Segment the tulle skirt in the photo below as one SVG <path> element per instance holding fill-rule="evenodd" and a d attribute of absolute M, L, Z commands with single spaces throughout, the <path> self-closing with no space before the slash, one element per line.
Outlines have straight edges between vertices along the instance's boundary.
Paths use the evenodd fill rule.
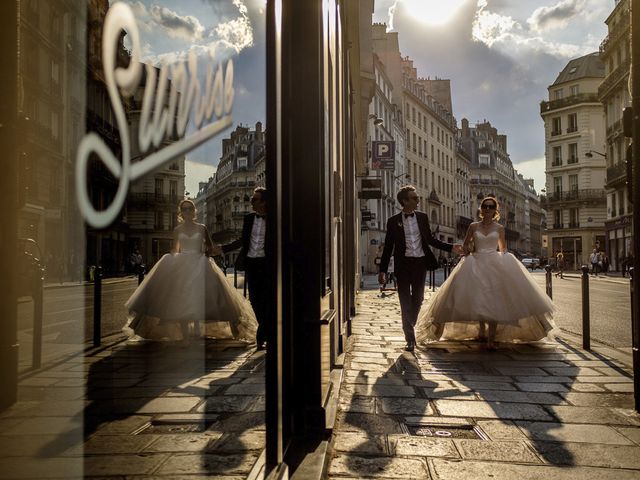
<path fill-rule="evenodd" d="M 248 301 L 233 287 L 213 260 L 200 253 L 177 253 L 164 255 L 151 270 L 140 285 L 125 304 L 130 314 L 130 318 L 123 330 L 133 338 L 140 338 L 158 340 L 179 340 L 183 338 L 181 323 L 186 322 L 193 323 L 195 331 L 207 336 L 254 341 L 257 329 L 257 322 L 253 311 Z"/>
<path fill-rule="evenodd" d="M 472 340 L 487 335 L 480 322 L 495 322 L 497 327 L 495 340 L 499 342 L 530 342 L 550 338 L 555 327 L 552 318 L 554 307 L 552 302 L 521 263 L 511 253 L 489 252 L 475 253 L 462 259 L 428 304 L 422 309 L 415 328 L 417 343 L 427 343 L 439 340 Z"/>

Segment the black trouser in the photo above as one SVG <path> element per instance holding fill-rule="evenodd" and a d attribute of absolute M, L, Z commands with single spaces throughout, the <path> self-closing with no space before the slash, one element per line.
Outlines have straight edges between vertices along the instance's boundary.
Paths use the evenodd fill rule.
<path fill-rule="evenodd" d="M 426 270 L 426 263 L 424 257 L 415 258 L 407 257 L 400 264 L 396 263 L 395 273 L 397 280 L 397 289 L 401 307 L 402 325 L 406 341 L 409 343 L 415 343 L 415 334 L 414 329 L 424 297 Z"/>
<path fill-rule="evenodd" d="M 249 295 L 249 299 L 257 319 L 258 325 L 256 340 L 258 345 L 266 341 L 266 327 L 271 310 L 270 303 L 271 298 L 269 285 L 273 282 L 269 282 L 266 258 L 251 258 L 247 257 L 245 263 L 245 274 Z"/>

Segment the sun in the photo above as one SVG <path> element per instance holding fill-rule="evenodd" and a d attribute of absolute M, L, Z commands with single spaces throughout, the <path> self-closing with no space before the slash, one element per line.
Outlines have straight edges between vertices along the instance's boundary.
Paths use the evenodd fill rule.
<path fill-rule="evenodd" d="M 467 0 L 401 0 L 403 6 L 409 14 L 421 22 L 431 25 L 441 25 L 446 23 L 455 16 L 459 9 Z"/>

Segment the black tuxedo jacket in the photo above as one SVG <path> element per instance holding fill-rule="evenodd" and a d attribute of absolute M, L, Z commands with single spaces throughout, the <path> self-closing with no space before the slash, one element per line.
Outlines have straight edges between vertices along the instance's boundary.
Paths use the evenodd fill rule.
<path fill-rule="evenodd" d="M 240 249 L 239 253 L 234 266 L 238 270 L 245 271 L 245 262 L 246 256 L 250 249 L 251 235 L 254 221 L 256 217 L 256 213 L 250 213 L 244 216 L 242 233 L 240 238 L 226 245 L 221 246 L 224 253 Z M 265 249 L 266 247 L 266 235 L 265 237 Z"/>
<path fill-rule="evenodd" d="M 388 267 L 391 255 L 394 254 L 394 271 L 397 272 L 403 269 L 405 264 L 406 243 L 403 224 L 403 211 L 388 219 L 386 231 L 385 243 L 380 265 L 380 272 L 387 272 Z M 432 236 L 429 224 L 428 215 L 422 212 L 415 211 L 416 218 L 421 236 L 422 245 L 425 255 L 425 263 L 427 270 L 436 270 L 439 266 L 438 261 L 429 247 L 430 245 L 442 250 L 451 252 L 453 245 L 439 240 Z"/>

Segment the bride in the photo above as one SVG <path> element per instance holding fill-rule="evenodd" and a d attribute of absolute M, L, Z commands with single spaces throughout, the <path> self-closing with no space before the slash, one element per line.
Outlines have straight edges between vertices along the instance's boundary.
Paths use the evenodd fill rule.
<path fill-rule="evenodd" d="M 195 222 L 195 204 L 190 200 L 182 200 L 179 205 L 179 224 L 173 232 L 174 248 L 172 253 L 164 255 L 151 270 L 140 285 L 125 304 L 132 317 L 122 329 L 133 339 L 180 340 L 186 345 L 189 341 L 190 326 L 192 322 L 195 334 L 201 333 L 204 322 L 204 334 L 219 337 L 230 337 L 247 341 L 254 341 L 258 323 L 249 302 L 229 284 L 219 267 L 205 253 L 210 253 L 214 248 L 208 232 L 204 225 Z"/>
<path fill-rule="evenodd" d="M 420 315 L 416 325 L 416 338 L 418 343 L 427 343 L 440 340 L 486 340 L 487 349 L 495 350 L 495 342 L 529 342 L 544 339 L 555 326 L 551 318 L 554 306 L 522 264 L 511 254 L 506 252 L 505 228 L 496 221 L 500 218 L 498 201 L 492 197 L 486 197 L 481 201 L 479 214 L 481 221 L 472 223 L 468 229 L 464 243 L 465 252 L 471 254 L 463 258 L 440 288 L 427 307 Z"/>

